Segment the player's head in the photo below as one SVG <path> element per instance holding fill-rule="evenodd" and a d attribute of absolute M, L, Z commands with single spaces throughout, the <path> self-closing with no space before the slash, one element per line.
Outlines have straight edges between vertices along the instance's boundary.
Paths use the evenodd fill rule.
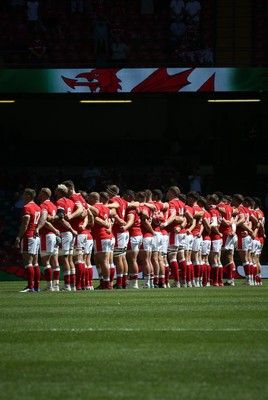
<path fill-rule="evenodd" d="M 106 190 L 107 193 L 109 193 L 109 195 L 113 197 L 113 196 L 117 196 L 119 193 L 119 188 L 118 186 L 113 184 L 114 185 L 109 185 Z"/>

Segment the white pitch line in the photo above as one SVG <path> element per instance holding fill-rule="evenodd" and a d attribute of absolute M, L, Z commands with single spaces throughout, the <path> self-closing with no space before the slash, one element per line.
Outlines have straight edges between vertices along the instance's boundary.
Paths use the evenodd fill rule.
<path fill-rule="evenodd" d="M 15 328 L 13 329 L 0 329 L 0 332 L 72 332 L 76 333 L 91 332 L 104 332 L 108 331 L 113 332 L 267 332 L 268 328 L 259 329 L 249 328 L 242 329 L 240 328 L 222 328 L 224 329 L 218 328 L 215 329 L 211 328 L 186 328 L 154 329 L 127 328 L 66 328 L 36 329 L 19 329 Z"/>

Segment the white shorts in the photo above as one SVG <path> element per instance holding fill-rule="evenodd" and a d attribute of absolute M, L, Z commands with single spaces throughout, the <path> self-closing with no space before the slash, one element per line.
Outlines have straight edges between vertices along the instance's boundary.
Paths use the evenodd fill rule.
<path fill-rule="evenodd" d="M 238 239 L 237 250 L 246 251 L 251 251 L 252 247 L 252 238 L 248 235 L 244 237 L 238 237 Z"/>
<path fill-rule="evenodd" d="M 40 243 L 40 238 L 38 237 L 23 237 L 21 243 L 21 253 L 26 253 L 34 255 L 36 255 L 39 253 Z"/>
<path fill-rule="evenodd" d="M 225 244 L 223 244 L 222 249 L 223 250 L 235 250 L 237 246 L 237 235 L 228 235 L 226 239 Z"/>
<path fill-rule="evenodd" d="M 193 246 L 193 239 L 194 239 L 192 234 L 186 234 L 185 239 L 185 250 L 191 251 Z"/>
<path fill-rule="evenodd" d="M 129 232 L 125 231 L 127 232 L 116 233 L 115 240 L 115 248 L 127 248 L 127 246 L 129 239 Z"/>
<path fill-rule="evenodd" d="M 93 239 L 87 239 L 86 242 L 84 250 L 84 254 L 91 254 L 93 249 Z"/>
<path fill-rule="evenodd" d="M 178 248 L 179 249 L 185 249 L 185 241 L 186 233 L 180 234 L 182 233 L 175 233 L 174 236 L 174 243 Z"/>
<path fill-rule="evenodd" d="M 152 251 L 153 241 L 153 236 L 149 236 L 151 237 L 145 237 L 145 238 L 143 237 L 142 245 L 141 246 L 140 251 Z"/>
<path fill-rule="evenodd" d="M 47 255 L 51 255 L 55 254 L 55 252 L 58 246 L 57 245 L 57 241 L 55 233 L 50 233 L 43 235 L 42 233 L 40 236 L 40 255 L 43 256 Z"/>
<path fill-rule="evenodd" d="M 83 250 L 86 246 L 87 242 L 87 234 L 81 234 L 83 233 L 79 234 L 78 234 L 75 239 L 74 246 L 74 247 L 83 248 Z"/>
<path fill-rule="evenodd" d="M 163 243 L 162 252 L 163 255 L 167 255 L 168 250 L 169 236 L 167 235 L 163 235 L 162 239 Z"/>
<path fill-rule="evenodd" d="M 253 239 L 252 242 L 252 247 L 251 252 L 254 254 L 260 254 L 262 253 L 258 252 L 262 247 L 260 241 L 258 240 Z"/>
<path fill-rule="evenodd" d="M 258 240 L 258 244 L 255 252 L 255 255 L 261 255 L 263 248 L 264 244 L 259 241 Z"/>
<path fill-rule="evenodd" d="M 59 255 L 67 255 L 71 254 L 73 247 L 74 238 L 72 233 L 69 231 L 65 232 L 62 232 L 61 235 L 61 243 L 59 247 Z"/>
<path fill-rule="evenodd" d="M 192 251 L 197 252 L 201 250 L 202 245 L 202 241 L 203 241 L 202 237 L 194 236 L 193 238 L 193 242 Z"/>
<path fill-rule="evenodd" d="M 157 252 L 162 252 L 163 246 L 163 236 L 161 232 L 156 232 L 156 233 L 153 238 L 152 251 Z"/>
<path fill-rule="evenodd" d="M 209 254 L 211 250 L 211 240 L 203 240 L 202 243 L 201 250 L 201 254 L 202 256 L 206 256 L 209 255 Z"/>
<path fill-rule="evenodd" d="M 103 239 L 93 240 L 93 246 L 95 254 L 101 252 L 107 252 L 111 253 L 113 251 L 114 245 L 112 238 L 106 238 L 108 239 Z"/>
<path fill-rule="evenodd" d="M 128 245 L 127 248 L 127 252 L 130 251 L 139 251 L 140 247 L 141 247 L 143 238 L 142 235 L 139 235 L 135 236 L 131 236 L 129 239 Z"/>
<path fill-rule="evenodd" d="M 212 240 L 211 243 L 211 252 L 220 253 L 222 246 L 222 239 L 217 239 L 219 240 Z"/>

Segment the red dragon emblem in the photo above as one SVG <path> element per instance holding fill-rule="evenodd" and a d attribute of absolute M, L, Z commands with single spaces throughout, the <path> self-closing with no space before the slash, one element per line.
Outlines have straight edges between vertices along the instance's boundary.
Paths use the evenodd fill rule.
<path fill-rule="evenodd" d="M 120 82 L 122 81 L 116 76 L 120 69 L 93 69 L 92 71 L 78 74 L 75 78 L 69 78 L 62 76 L 63 81 L 72 89 L 75 89 L 79 87 L 87 87 L 91 93 L 114 93 L 122 89 Z M 167 68 L 159 68 L 137 85 L 131 89 L 131 92 L 178 92 L 184 87 L 190 84 L 188 78 L 195 68 L 191 68 L 181 72 L 172 75 L 168 75 Z M 214 92 L 215 72 L 199 89 L 198 91 L 207 91 Z"/>
<path fill-rule="evenodd" d="M 117 92 L 121 87 L 120 83 L 121 81 L 116 74 L 120 69 L 94 69 L 90 72 L 87 72 L 78 74 L 74 79 L 66 78 L 62 76 L 62 78 L 69 87 L 73 89 L 80 86 L 87 86 L 90 92 L 95 93 L 98 89 L 100 93 L 110 93 Z M 87 81 L 80 81 L 80 79 L 84 79 Z"/>

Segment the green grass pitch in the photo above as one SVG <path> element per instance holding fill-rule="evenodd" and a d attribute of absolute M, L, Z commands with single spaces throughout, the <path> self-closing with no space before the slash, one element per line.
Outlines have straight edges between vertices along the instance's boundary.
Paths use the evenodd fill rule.
<path fill-rule="evenodd" d="M 51 400 L 55 399 L 146 400 L 193 400 L 237 400 L 268 399 L 267 375 L 268 371 L 268 282 L 264 281 L 263 286 L 243 286 L 243 280 L 238 280 L 235 287 L 218 287 L 167 289 L 62 292 L 18 293 L 26 285 L 23 281 L 0 282 L 0 390 L 1 400 Z"/>

